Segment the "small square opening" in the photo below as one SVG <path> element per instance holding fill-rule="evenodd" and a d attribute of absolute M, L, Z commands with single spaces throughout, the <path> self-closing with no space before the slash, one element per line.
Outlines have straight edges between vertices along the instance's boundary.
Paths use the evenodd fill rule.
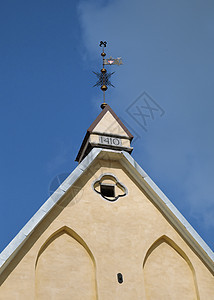
<path fill-rule="evenodd" d="M 101 184 L 101 195 L 105 197 L 115 197 L 115 186 L 113 185 L 107 185 Z"/>

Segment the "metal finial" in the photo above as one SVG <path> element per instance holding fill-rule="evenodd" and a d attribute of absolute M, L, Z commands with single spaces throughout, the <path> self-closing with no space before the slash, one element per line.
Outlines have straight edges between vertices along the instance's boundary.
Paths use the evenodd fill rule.
<path fill-rule="evenodd" d="M 110 59 L 105 59 L 106 54 L 104 50 L 105 46 L 106 48 L 107 42 L 105 41 L 100 41 L 100 42 L 99 46 L 102 47 L 102 51 L 101 55 L 103 59 L 103 66 L 99 73 L 97 72 L 93 72 L 98 78 L 98 80 L 94 86 L 100 86 L 100 87 L 103 92 L 103 102 L 101 105 L 102 110 L 106 105 L 107 105 L 105 101 L 105 93 L 108 88 L 108 86 L 110 86 L 115 87 L 111 84 L 110 80 L 110 77 L 116 72 L 108 73 L 106 69 L 105 70 L 105 65 L 117 64 L 118 65 L 122 64 L 122 62 L 121 58 L 115 59 L 114 60 L 111 56 Z"/>

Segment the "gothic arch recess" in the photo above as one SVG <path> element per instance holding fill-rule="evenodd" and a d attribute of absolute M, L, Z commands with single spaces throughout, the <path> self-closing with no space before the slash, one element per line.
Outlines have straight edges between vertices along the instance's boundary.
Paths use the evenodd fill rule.
<path fill-rule="evenodd" d="M 97 295 L 95 265 L 94 256 L 85 242 L 76 232 L 66 226 L 64 226 L 51 235 L 41 247 L 38 254 L 35 265 L 35 300 L 42 300 L 50 299 L 55 300 L 63 300 L 72 299 L 77 300 L 81 299 L 92 300 L 97 300 Z"/>
<path fill-rule="evenodd" d="M 145 286 L 146 298 L 148 300 L 163 300 L 167 299 L 180 300 L 180 299 L 187 300 L 200 299 L 198 291 L 195 273 L 193 266 L 189 259 L 182 249 L 173 241 L 168 237 L 164 235 L 154 242 L 147 252 L 143 264 L 144 282 Z"/>

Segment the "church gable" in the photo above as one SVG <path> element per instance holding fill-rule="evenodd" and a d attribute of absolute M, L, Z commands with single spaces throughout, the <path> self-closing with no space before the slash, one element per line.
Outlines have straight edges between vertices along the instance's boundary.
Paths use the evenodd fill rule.
<path fill-rule="evenodd" d="M 77 291 L 81 288 L 81 295 L 82 299 L 110 299 L 113 294 L 118 298 L 127 299 L 144 299 L 143 295 L 149 299 L 166 299 L 166 295 L 176 291 L 175 299 L 180 299 L 180 291 L 186 291 L 188 296 L 192 293 L 197 300 L 198 290 L 202 291 L 200 296 L 205 295 L 206 286 L 207 282 L 212 282 L 211 265 L 205 258 L 206 254 L 202 257 L 193 244 L 186 243 L 186 238 L 182 231 L 182 224 L 178 226 L 180 216 L 172 213 L 172 204 L 165 210 L 161 207 L 169 205 L 165 199 L 160 199 L 161 193 L 150 180 L 147 174 L 142 170 L 128 153 L 99 149 L 93 149 L 77 168 L 65 181 L 48 201 L 55 201 L 55 205 L 50 209 L 32 230 L 32 232 L 3 272 L 1 292 L 5 299 L 15 298 L 17 290 L 22 290 L 23 299 L 43 299 L 47 297 L 61 300 L 72 294 L 73 299 L 81 299 Z M 163 278 L 170 278 L 170 284 L 165 287 L 155 289 L 160 283 Z M 123 283 L 119 283 L 117 277 L 118 273 L 122 274 Z M 174 225 L 169 218 L 169 210 L 174 218 Z M 119 291 L 118 284 L 123 284 Z M 9 287 L 14 286 L 13 293 Z M 21 278 L 28 278 L 24 282 Z M 194 275 L 197 269 L 197 277 Z M 59 196 L 60 192 L 65 191 Z M 214 292 L 212 287 L 210 291 Z"/>
<path fill-rule="evenodd" d="M 130 144 L 133 138 L 132 134 L 129 131 L 119 118 L 114 112 L 108 104 L 105 107 L 88 129 L 79 151 L 75 161 L 81 162 L 82 160 L 94 147 L 98 147 L 106 149 L 117 150 L 123 150 L 131 153 L 133 149 Z"/>

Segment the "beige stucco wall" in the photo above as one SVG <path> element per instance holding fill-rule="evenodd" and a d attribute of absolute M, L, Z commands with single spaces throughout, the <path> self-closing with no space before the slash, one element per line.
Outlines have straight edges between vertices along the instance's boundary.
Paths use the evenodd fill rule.
<path fill-rule="evenodd" d="M 95 160 L 92 166 L 82 176 L 75 185 L 41 223 L 27 241 L 22 249 L 1 276 L 0 299 L 9 300 L 27 300 L 31 299 L 40 300 L 46 299 L 61 300 L 69 299 L 80 300 L 105 300 L 116 299 L 131 300 L 135 299 L 158 300 L 174 299 L 179 300 L 199 299 L 204 300 L 212 299 L 214 294 L 214 277 L 195 253 L 187 244 L 130 176 L 125 172 L 118 161 Z M 114 202 L 107 201 L 100 195 L 93 190 L 93 183 L 104 173 L 112 173 L 127 188 L 128 194 Z M 121 285 L 117 280 L 117 273 L 122 273 L 124 281 Z"/>

